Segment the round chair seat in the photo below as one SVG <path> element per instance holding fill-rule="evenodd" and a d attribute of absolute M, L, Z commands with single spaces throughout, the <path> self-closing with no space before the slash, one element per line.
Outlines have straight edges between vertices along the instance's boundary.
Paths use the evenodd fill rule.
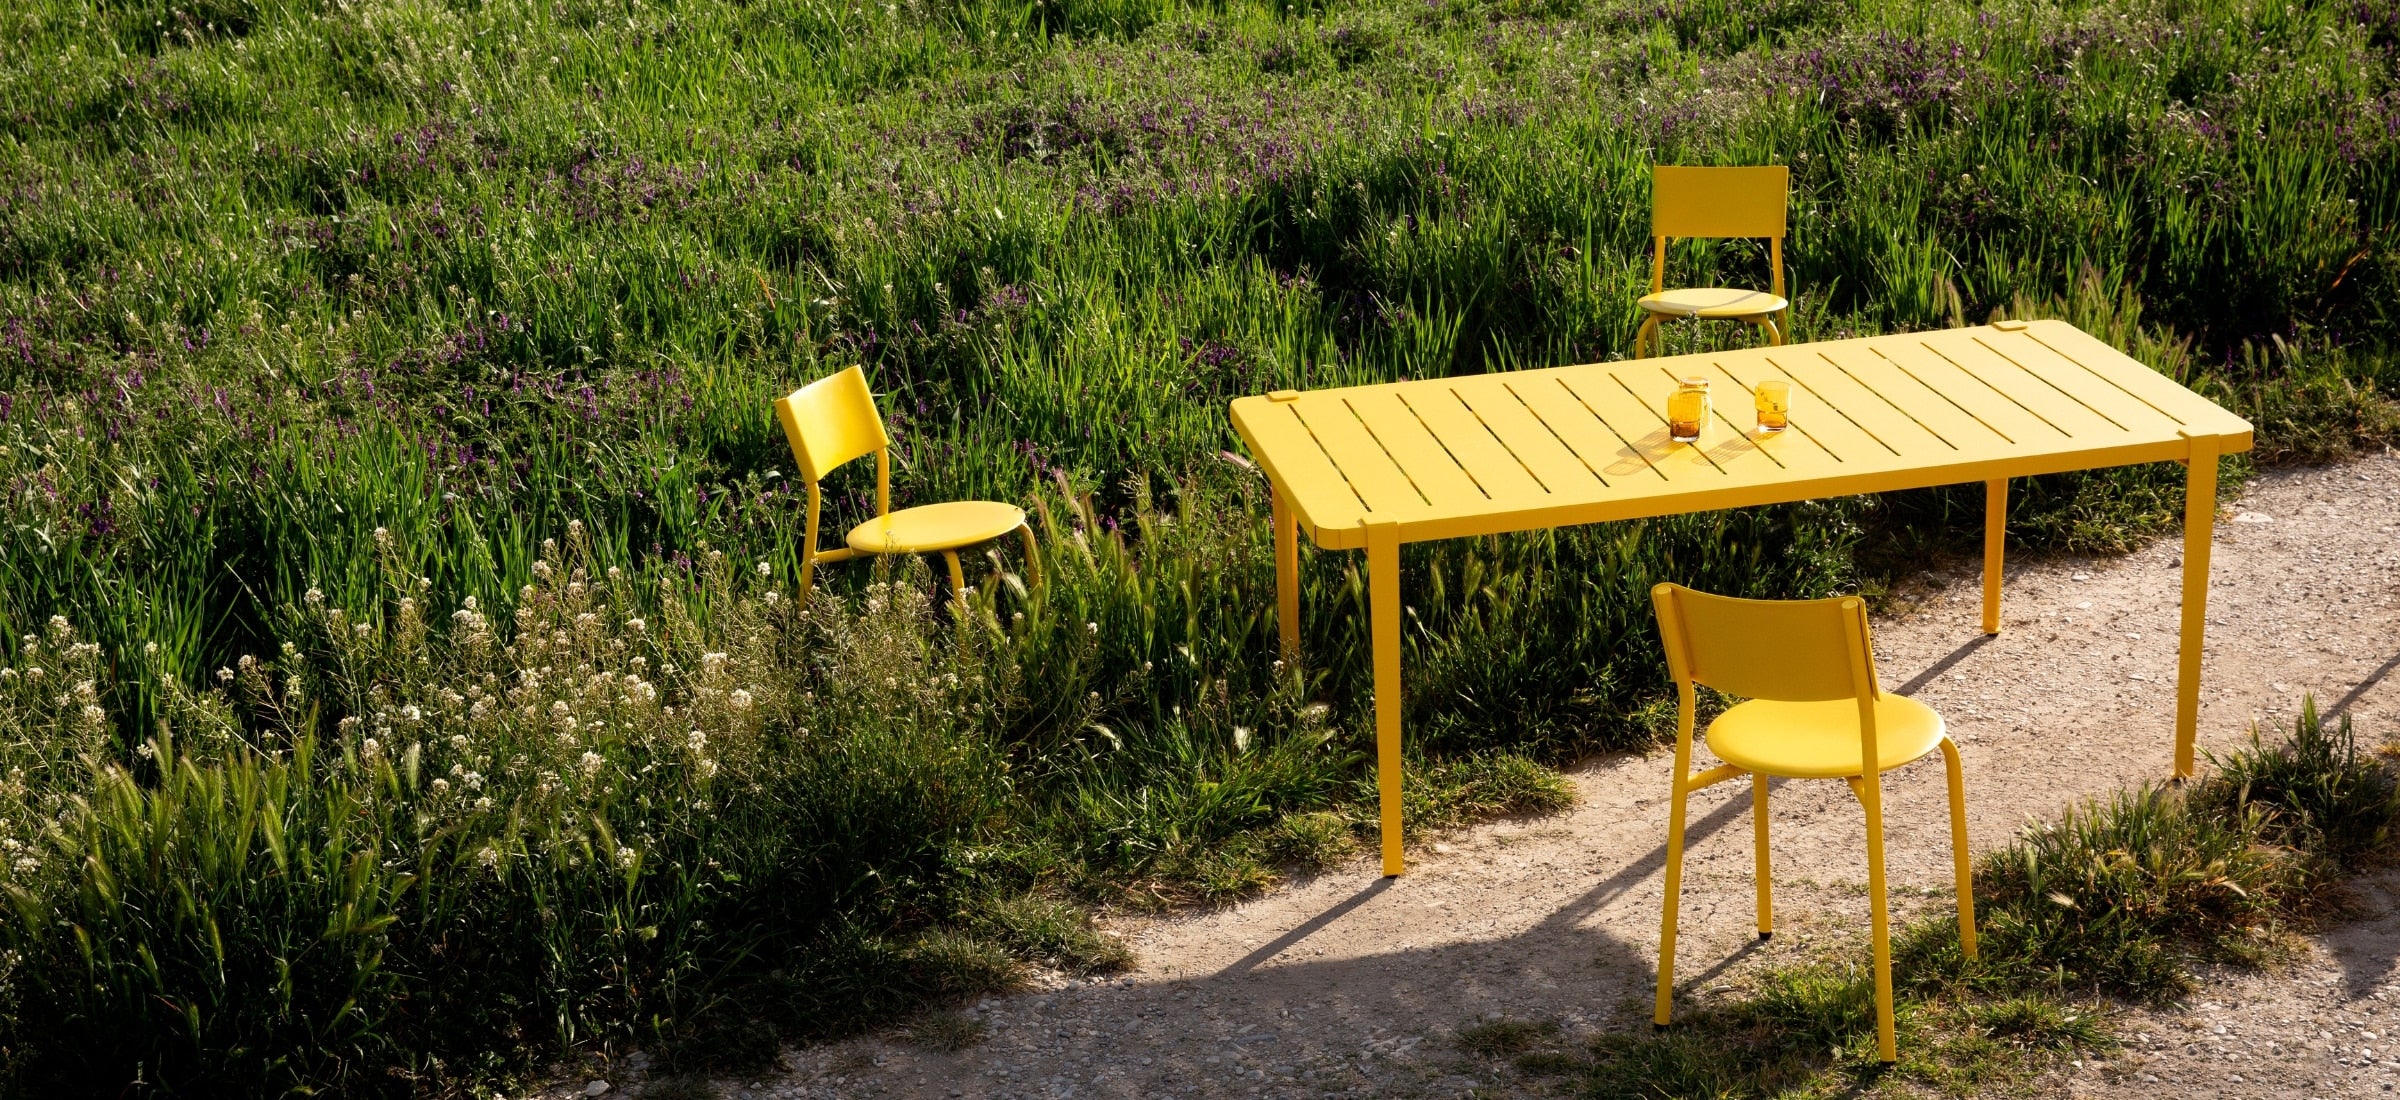
<path fill-rule="evenodd" d="M 1748 701 L 1730 708 L 1709 725 L 1705 738 L 1708 748 L 1725 762 L 1751 772 L 1791 778 L 1836 778 L 1862 775 L 1857 701 L 1843 699 L 1819 702 Z M 1936 750 L 1946 733 L 1940 714 L 1912 698 L 1886 693 L 1876 703 L 1878 772 L 1891 770 Z"/>
<path fill-rule="evenodd" d="M 1666 290 L 1641 297 L 1636 303 L 1645 311 L 1666 316 L 1708 319 L 1740 319 L 1783 311 L 1789 304 L 1784 297 L 1760 291 L 1723 288 L 1682 288 Z"/>
<path fill-rule="evenodd" d="M 856 552 L 871 554 L 931 552 L 951 550 L 995 539 L 1026 523 L 1024 510 L 1004 503 L 981 501 L 959 501 L 925 505 L 896 511 L 858 525 L 849 532 L 845 541 Z"/>

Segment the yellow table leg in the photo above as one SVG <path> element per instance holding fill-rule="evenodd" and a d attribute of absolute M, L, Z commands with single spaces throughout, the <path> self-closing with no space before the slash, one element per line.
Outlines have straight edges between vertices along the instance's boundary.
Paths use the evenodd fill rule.
<path fill-rule="evenodd" d="M 1983 630 L 1986 635 L 1996 635 L 2001 629 L 2002 573 L 2008 483 L 2005 478 L 1986 481 L 1986 528 L 1984 544 L 1984 585 Z"/>
<path fill-rule="evenodd" d="M 1299 656 L 1299 597 L 1296 518 L 1282 494 L 1271 490 L 1271 508 L 1277 591 L 1278 627 L 1281 657 L 1288 663 L 1296 664 Z"/>
<path fill-rule="evenodd" d="M 1367 557 L 1371 618 L 1371 634 L 1383 869 L 1385 876 L 1398 876 L 1403 870 L 1401 712 L 1402 708 L 1400 625 L 1399 533 L 1397 524 L 1386 521 L 1367 524 Z"/>
<path fill-rule="evenodd" d="M 2202 660 L 2209 565 L 2216 505 L 2217 472 L 2220 441 L 2214 436 L 2191 436 L 2187 473 L 2183 567 L 2182 612 L 2175 733 L 2175 778 L 2192 776 Z"/>

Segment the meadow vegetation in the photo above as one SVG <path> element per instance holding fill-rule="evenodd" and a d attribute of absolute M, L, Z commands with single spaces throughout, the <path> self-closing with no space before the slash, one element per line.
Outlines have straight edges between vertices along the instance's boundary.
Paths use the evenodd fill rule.
<path fill-rule="evenodd" d="M 426 1094 L 509 1076 L 562 1047 L 622 1045 L 741 1058 L 1015 980 L 1025 961 L 1084 971 L 1124 962 L 1078 906 L 1223 899 L 1347 851 L 1368 789 L 1360 576 L 1345 555 L 1307 559 L 1303 666 L 1275 660 L 1263 487 L 1228 431 L 1223 401 L 1247 392 L 1606 358 L 1631 342 L 1653 162 L 1785 162 L 1795 169 L 1790 275 L 1801 339 L 2051 313 L 2071 318 L 2258 422 L 2261 461 L 2324 459 L 2393 435 L 2400 229 L 2400 17 L 2379 3 L 1669 0 L 778 0 L 32 0 L 0 18 L 0 829 L 0 1074 L 13 1089 Z M 1980 514 L 1974 490 L 1807 504 L 1410 548 L 1411 825 L 1557 805 L 1565 789 L 1541 764 L 1650 738 L 1661 678 L 1644 592 L 1662 578 L 1749 596 L 1867 589 Z M 1013 552 L 979 564 L 969 606 L 942 607 L 917 563 L 836 566 L 797 592 L 799 506 L 769 397 L 851 363 L 864 365 L 896 435 L 894 503 L 983 495 L 1034 508 L 1048 583 L 1028 588 Z M 2122 548 L 2176 521 L 2179 471 L 2140 469 L 2034 481 L 2011 504 L 2015 532 L 2036 548 Z M 1764 282 L 1759 249 L 1695 246 L 1685 275 Z M 870 506 L 869 474 L 836 478 L 834 530 Z M 1740 336 L 1675 326 L 1669 351 Z"/>

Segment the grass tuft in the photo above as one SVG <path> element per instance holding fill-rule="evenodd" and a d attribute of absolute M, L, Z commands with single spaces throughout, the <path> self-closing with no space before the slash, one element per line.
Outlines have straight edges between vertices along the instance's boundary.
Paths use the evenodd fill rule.
<path fill-rule="evenodd" d="M 1554 1020 L 1530 1020 L 1504 1017 L 1484 1021 L 1462 1028 L 1455 1039 L 1460 1049 L 1472 1055 L 1489 1058 L 1523 1053 L 1558 1036 L 1561 1030 L 1560 1025 Z"/>
<path fill-rule="evenodd" d="M 960 1051 L 980 1044 L 988 1035 L 988 1024 L 980 1018 L 951 1010 L 937 1010 L 921 1015 L 906 1026 L 904 1033 L 909 1041 L 929 1049 L 947 1053 Z"/>

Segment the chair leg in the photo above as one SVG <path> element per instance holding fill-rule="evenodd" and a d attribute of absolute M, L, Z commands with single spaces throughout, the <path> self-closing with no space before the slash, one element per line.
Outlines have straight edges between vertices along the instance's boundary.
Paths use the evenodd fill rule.
<path fill-rule="evenodd" d="M 1963 955 L 1972 961 L 1978 955 L 1972 888 L 1972 875 L 1966 819 L 1965 794 L 1960 754 L 1953 741 L 1945 736 L 1941 742 L 1947 774 L 1954 856 L 1960 941 Z"/>
<path fill-rule="evenodd" d="M 1638 329 L 1632 357 L 1637 359 L 1646 357 L 1644 349 L 1647 342 L 1656 337 L 1659 325 L 1659 314 L 1649 314 Z"/>
<path fill-rule="evenodd" d="M 1654 1020 L 1656 1026 L 1665 1027 L 1671 1019 L 1675 941 L 1685 834 L 1686 796 L 1682 777 L 1677 777 L 1672 798 L 1662 911 L 1662 924 Z"/>
<path fill-rule="evenodd" d="M 1755 867 L 1758 936 L 1762 939 L 1772 937 L 1773 931 L 1772 891 L 1770 865 L 1768 812 L 1769 806 L 1769 784 L 1767 775 L 1753 772 L 1752 804 L 1754 821 Z"/>
<path fill-rule="evenodd" d="M 1778 347 L 1788 343 L 1788 312 L 1779 312 L 1768 317 L 1769 328 L 1773 344 Z"/>
<path fill-rule="evenodd" d="M 953 601 L 963 608 L 965 599 L 965 588 L 961 561 L 956 551 L 946 550 L 941 553 L 947 565 Z"/>
<path fill-rule="evenodd" d="M 1029 587 L 1040 585 L 1042 577 L 1039 548 L 1029 523 L 1020 525 L 1017 531 L 1024 544 L 1026 566 L 1025 569 Z"/>
<path fill-rule="evenodd" d="M 1854 783 L 1865 813 L 1875 992 L 1877 1009 L 1879 1059 L 1887 1063 L 1896 1061 L 1896 1038 L 1889 938 L 1889 919 L 1884 866 L 1883 823 L 1880 808 L 1880 776 L 1866 776 Z"/>

